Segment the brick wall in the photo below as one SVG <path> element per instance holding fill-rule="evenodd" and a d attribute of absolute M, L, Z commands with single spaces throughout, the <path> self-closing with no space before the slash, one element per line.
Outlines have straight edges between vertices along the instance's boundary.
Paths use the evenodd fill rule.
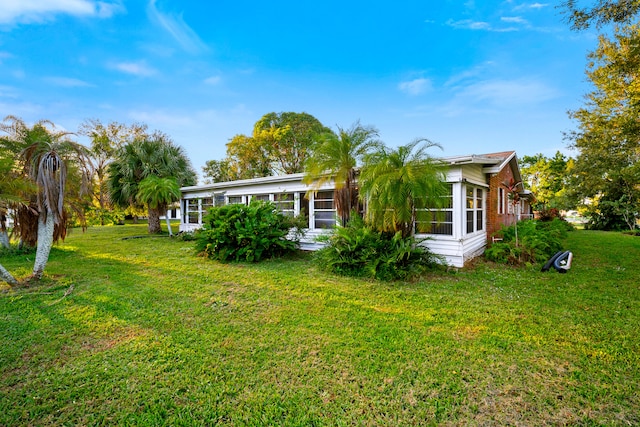
<path fill-rule="evenodd" d="M 503 224 L 506 225 L 512 224 L 515 220 L 515 214 L 508 214 L 508 208 L 506 203 L 504 207 L 504 213 L 500 214 L 498 211 L 498 188 L 504 188 L 502 183 L 510 181 L 514 176 L 510 166 L 508 165 L 498 173 L 491 175 L 489 179 L 489 188 L 487 200 L 487 238 L 490 243 L 493 234 L 501 229 Z M 507 197 L 506 188 L 504 194 L 505 200 Z"/>

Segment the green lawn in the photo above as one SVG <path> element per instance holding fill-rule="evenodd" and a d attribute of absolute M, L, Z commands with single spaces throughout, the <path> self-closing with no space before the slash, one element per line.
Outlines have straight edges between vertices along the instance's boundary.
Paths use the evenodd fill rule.
<path fill-rule="evenodd" d="M 121 239 L 146 233 L 145 225 L 75 230 L 63 245 L 53 249 L 44 284 L 0 293 L 0 425 L 261 425 L 640 425 L 640 237 L 582 230 L 571 233 L 565 245 L 576 254 L 569 274 L 539 273 L 539 268 L 515 269 L 478 262 L 472 269 L 426 276 L 420 282 L 384 284 L 330 276 L 316 270 L 306 257 L 248 265 L 221 264 L 194 256 L 191 243 L 165 238 Z M 25 276 L 32 266 L 33 255 L 13 255 L 0 260 L 10 271 Z"/>

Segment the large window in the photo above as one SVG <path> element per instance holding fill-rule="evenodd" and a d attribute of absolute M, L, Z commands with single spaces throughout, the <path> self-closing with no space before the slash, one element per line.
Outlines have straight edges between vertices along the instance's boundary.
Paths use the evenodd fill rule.
<path fill-rule="evenodd" d="M 280 194 L 274 194 L 274 202 L 276 209 L 284 215 L 288 216 L 293 217 L 295 212 L 295 199 L 293 193 L 284 193 Z"/>
<path fill-rule="evenodd" d="M 328 191 L 319 191 L 315 194 L 314 201 L 314 228 L 319 229 L 333 228 L 336 224 L 336 212 L 334 200 L 334 192 L 330 190 Z"/>
<path fill-rule="evenodd" d="M 444 196 L 443 207 L 437 210 L 434 206 L 429 206 L 425 203 L 425 199 L 417 199 L 416 228 L 416 233 L 421 233 L 443 235 L 453 235 L 453 184 L 447 184 L 448 188 L 448 193 Z"/>
<path fill-rule="evenodd" d="M 466 230 L 467 234 L 476 232 L 484 229 L 484 216 L 483 203 L 484 193 L 483 189 L 467 185 L 466 188 Z"/>
<path fill-rule="evenodd" d="M 186 204 L 186 222 L 190 224 L 199 224 L 199 199 L 187 199 Z"/>

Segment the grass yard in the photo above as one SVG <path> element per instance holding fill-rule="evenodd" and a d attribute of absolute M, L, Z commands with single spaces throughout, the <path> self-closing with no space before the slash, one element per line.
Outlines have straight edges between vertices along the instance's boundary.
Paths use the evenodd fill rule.
<path fill-rule="evenodd" d="M 202 426 L 219 424 L 239 426 L 288 425 L 640 425 L 640 237 L 582 230 L 571 233 L 565 245 L 575 253 L 573 267 L 568 274 L 540 273 L 539 268 L 515 269 L 478 262 L 472 269 L 426 276 L 420 282 L 384 284 L 330 276 L 316 270 L 306 257 L 247 265 L 221 264 L 193 256 L 192 243 L 163 238 L 121 239 L 146 233 L 145 224 L 74 231 L 61 246 L 53 249 L 44 284 L 0 293 L 0 425 L 132 425 Z M 22 277 L 29 273 L 34 255 L 3 256 L 1 264 Z"/>

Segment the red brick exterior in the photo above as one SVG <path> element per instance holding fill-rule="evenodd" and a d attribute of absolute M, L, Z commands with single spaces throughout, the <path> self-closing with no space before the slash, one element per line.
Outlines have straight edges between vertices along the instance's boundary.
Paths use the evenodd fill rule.
<path fill-rule="evenodd" d="M 488 242 L 491 242 L 496 232 L 500 231 L 503 225 L 510 225 L 516 222 L 517 218 L 516 214 L 513 209 L 510 212 L 508 208 L 509 201 L 504 183 L 509 183 L 511 179 L 518 181 L 512 168 L 512 162 L 507 162 L 501 170 L 497 173 L 490 174 L 489 179 L 489 187 L 487 199 L 487 236 Z M 528 200 L 524 200 L 522 209 L 518 212 L 521 218 L 528 218 L 531 213 L 530 204 Z M 504 189 L 503 197 L 506 199 L 503 212 L 499 213 L 499 191 L 500 187 Z M 506 152 L 487 155 L 485 156 L 501 158 L 505 160 L 514 153 L 512 152 Z M 522 190 L 522 186 L 518 189 Z"/>

